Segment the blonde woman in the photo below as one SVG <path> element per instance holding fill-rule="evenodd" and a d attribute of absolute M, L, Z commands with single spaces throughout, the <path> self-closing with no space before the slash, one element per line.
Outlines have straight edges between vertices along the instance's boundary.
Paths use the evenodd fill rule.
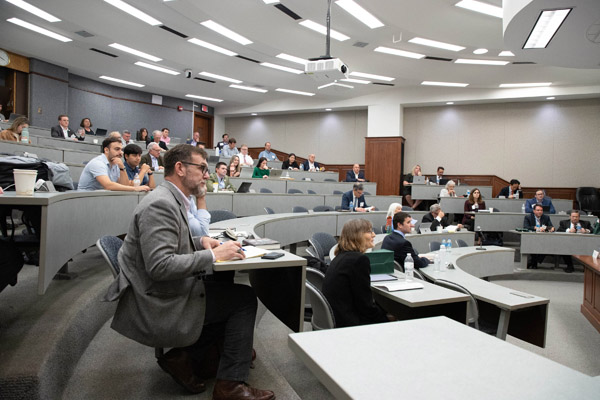
<path fill-rule="evenodd" d="M 231 177 L 239 177 L 241 173 L 241 167 L 240 160 L 238 155 L 233 155 L 230 160 L 229 167 L 228 165 L 227 175 Z"/>
<path fill-rule="evenodd" d="M 420 165 L 416 165 L 412 167 L 411 173 L 409 173 L 404 176 L 403 187 L 403 194 L 409 206 L 415 209 L 421 204 L 422 200 L 413 201 L 411 197 L 412 185 L 413 180 L 415 176 L 421 176 L 422 174 Z"/>

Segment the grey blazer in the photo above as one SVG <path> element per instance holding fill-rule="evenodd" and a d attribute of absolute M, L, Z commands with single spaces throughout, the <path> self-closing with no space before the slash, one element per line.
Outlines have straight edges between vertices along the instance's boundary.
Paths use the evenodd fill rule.
<path fill-rule="evenodd" d="M 136 208 L 125 241 L 118 255 L 121 272 L 109 288 L 104 301 L 119 301 L 111 327 L 120 333 L 140 343 L 154 347 L 180 347 L 191 345 L 199 338 L 203 325 L 206 305 L 204 284 L 201 278 L 204 273 L 212 274 L 212 253 L 208 250 L 195 250 L 201 247 L 200 238 L 192 238 L 189 227 L 185 207 L 176 188 L 170 182 L 166 181 L 145 197 Z"/>

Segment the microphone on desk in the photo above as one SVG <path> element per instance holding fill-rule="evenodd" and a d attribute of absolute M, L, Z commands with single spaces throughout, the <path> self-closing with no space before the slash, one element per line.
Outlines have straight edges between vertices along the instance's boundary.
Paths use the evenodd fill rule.
<path fill-rule="evenodd" d="M 483 242 L 484 238 L 481 227 L 479 226 L 477 226 L 476 231 L 477 232 L 476 236 L 481 239 L 480 244 L 480 246 L 475 249 L 477 250 L 486 250 L 483 246 Z"/>

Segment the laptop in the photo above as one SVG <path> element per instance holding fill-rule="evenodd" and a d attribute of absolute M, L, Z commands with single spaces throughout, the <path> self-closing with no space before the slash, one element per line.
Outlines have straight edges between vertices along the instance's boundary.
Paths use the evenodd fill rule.
<path fill-rule="evenodd" d="M 421 234 L 430 233 L 431 233 L 431 227 L 432 223 L 421 223 L 419 227 L 419 231 Z"/>
<path fill-rule="evenodd" d="M 425 184 L 425 176 L 414 176 L 413 179 L 413 184 Z"/>
<path fill-rule="evenodd" d="M 97 130 L 96 128 L 95 135 L 98 136 L 106 136 L 107 132 L 107 130 L 106 129 L 98 128 Z"/>
<path fill-rule="evenodd" d="M 440 180 L 439 185 L 446 185 L 448 183 L 449 179 L 443 178 L 441 179 Z"/>
<path fill-rule="evenodd" d="M 241 172 L 239 177 L 242 178 L 251 178 L 253 173 L 253 168 L 249 167 L 242 167 Z"/>
<path fill-rule="evenodd" d="M 243 182 L 239 187 L 237 191 L 237 193 L 248 193 L 251 185 L 253 183 L 249 182 Z"/>
<path fill-rule="evenodd" d="M 208 161 L 209 164 L 215 164 L 219 162 L 220 160 L 220 156 L 210 155 Z"/>
<path fill-rule="evenodd" d="M 542 205 L 542 206 L 544 213 L 550 212 L 550 206 L 548 205 Z"/>
<path fill-rule="evenodd" d="M 279 169 L 272 169 L 269 174 L 269 178 L 280 178 L 283 172 L 283 170 Z"/>
<path fill-rule="evenodd" d="M 8 122 L 14 122 L 15 119 L 22 116 L 22 115 L 14 113 L 11 113 L 9 116 Z"/>

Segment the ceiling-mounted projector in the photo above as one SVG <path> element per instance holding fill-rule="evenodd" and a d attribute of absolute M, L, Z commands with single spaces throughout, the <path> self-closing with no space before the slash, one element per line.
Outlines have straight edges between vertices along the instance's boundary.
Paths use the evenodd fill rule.
<path fill-rule="evenodd" d="M 325 59 L 320 59 L 309 61 L 305 67 L 305 74 L 309 75 L 318 81 L 332 81 L 347 78 L 348 68 L 339 58 L 327 58 Z"/>

